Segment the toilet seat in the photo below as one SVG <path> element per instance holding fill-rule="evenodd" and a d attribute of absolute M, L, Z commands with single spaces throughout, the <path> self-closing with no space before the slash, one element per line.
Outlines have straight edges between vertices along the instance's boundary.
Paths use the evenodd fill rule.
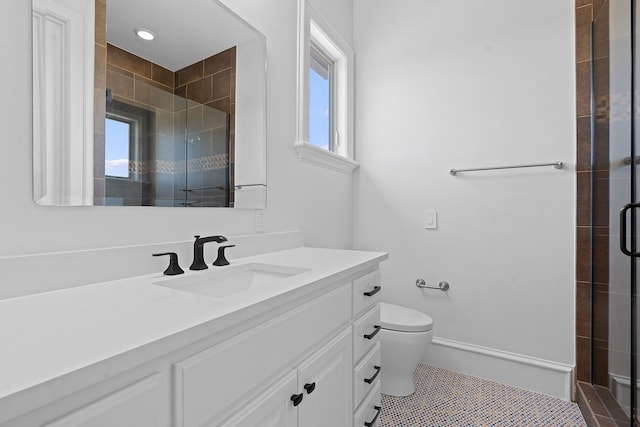
<path fill-rule="evenodd" d="M 380 321 L 382 329 L 404 332 L 424 332 L 432 330 L 433 325 L 433 321 L 431 317 L 421 312 L 397 305 L 380 302 Z"/>

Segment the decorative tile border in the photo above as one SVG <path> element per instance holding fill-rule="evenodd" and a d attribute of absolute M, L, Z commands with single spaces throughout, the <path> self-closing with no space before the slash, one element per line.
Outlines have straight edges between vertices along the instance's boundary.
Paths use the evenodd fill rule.
<path fill-rule="evenodd" d="M 186 162 L 182 161 L 151 160 L 147 161 L 129 161 L 129 172 L 133 174 L 141 174 L 158 173 L 175 174 L 184 173 L 187 171 L 193 172 L 214 170 L 221 169 L 225 169 L 229 167 L 229 156 L 227 152 L 222 154 L 200 157 L 194 159 L 190 159 Z"/>

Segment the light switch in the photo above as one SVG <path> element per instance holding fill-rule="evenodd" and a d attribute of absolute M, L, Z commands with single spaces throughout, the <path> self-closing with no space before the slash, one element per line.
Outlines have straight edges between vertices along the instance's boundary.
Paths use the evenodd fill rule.
<path fill-rule="evenodd" d="M 437 211 L 433 210 L 426 210 L 424 211 L 423 212 L 423 225 L 425 229 L 437 229 Z"/>

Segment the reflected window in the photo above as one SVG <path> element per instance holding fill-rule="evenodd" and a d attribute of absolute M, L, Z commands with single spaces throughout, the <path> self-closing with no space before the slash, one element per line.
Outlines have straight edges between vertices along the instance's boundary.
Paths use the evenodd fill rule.
<path fill-rule="evenodd" d="M 106 119 L 105 124 L 105 175 L 111 177 L 130 178 L 129 164 L 132 159 L 131 153 L 131 149 L 134 145 L 133 138 L 135 134 L 132 122 L 110 114 Z"/>

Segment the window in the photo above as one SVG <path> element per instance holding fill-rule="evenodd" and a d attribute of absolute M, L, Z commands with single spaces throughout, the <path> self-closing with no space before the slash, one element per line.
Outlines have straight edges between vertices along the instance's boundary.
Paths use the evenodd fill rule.
<path fill-rule="evenodd" d="M 350 173 L 359 165 L 353 159 L 352 100 L 353 94 L 352 50 L 344 41 L 312 6 L 304 0 L 299 0 L 300 40 L 298 55 L 299 68 L 298 73 L 298 115 L 297 138 L 295 146 L 299 158 L 303 161 L 345 173 Z"/>
<path fill-rule="evenodd" d="M 115 177 L 126 178 L 130 178 L 129 165 L 131 158 L 132 137 L 134 133 L 132 129 L 133 125 L 130 121 L 114 116 L 107 116 L 105 123 L 105 175 Z"/>
<path fill-rule="evenodd" d="M 334 114 L 333 76 L 334 62 L 330 58 L 319 46 L 312 42 L 310 48 L 309 87 L 309 143 L 315 146 L 323 148 L 330 151 L 335 151 L 333 142 L 334 128 L 333 112 Z"/>

